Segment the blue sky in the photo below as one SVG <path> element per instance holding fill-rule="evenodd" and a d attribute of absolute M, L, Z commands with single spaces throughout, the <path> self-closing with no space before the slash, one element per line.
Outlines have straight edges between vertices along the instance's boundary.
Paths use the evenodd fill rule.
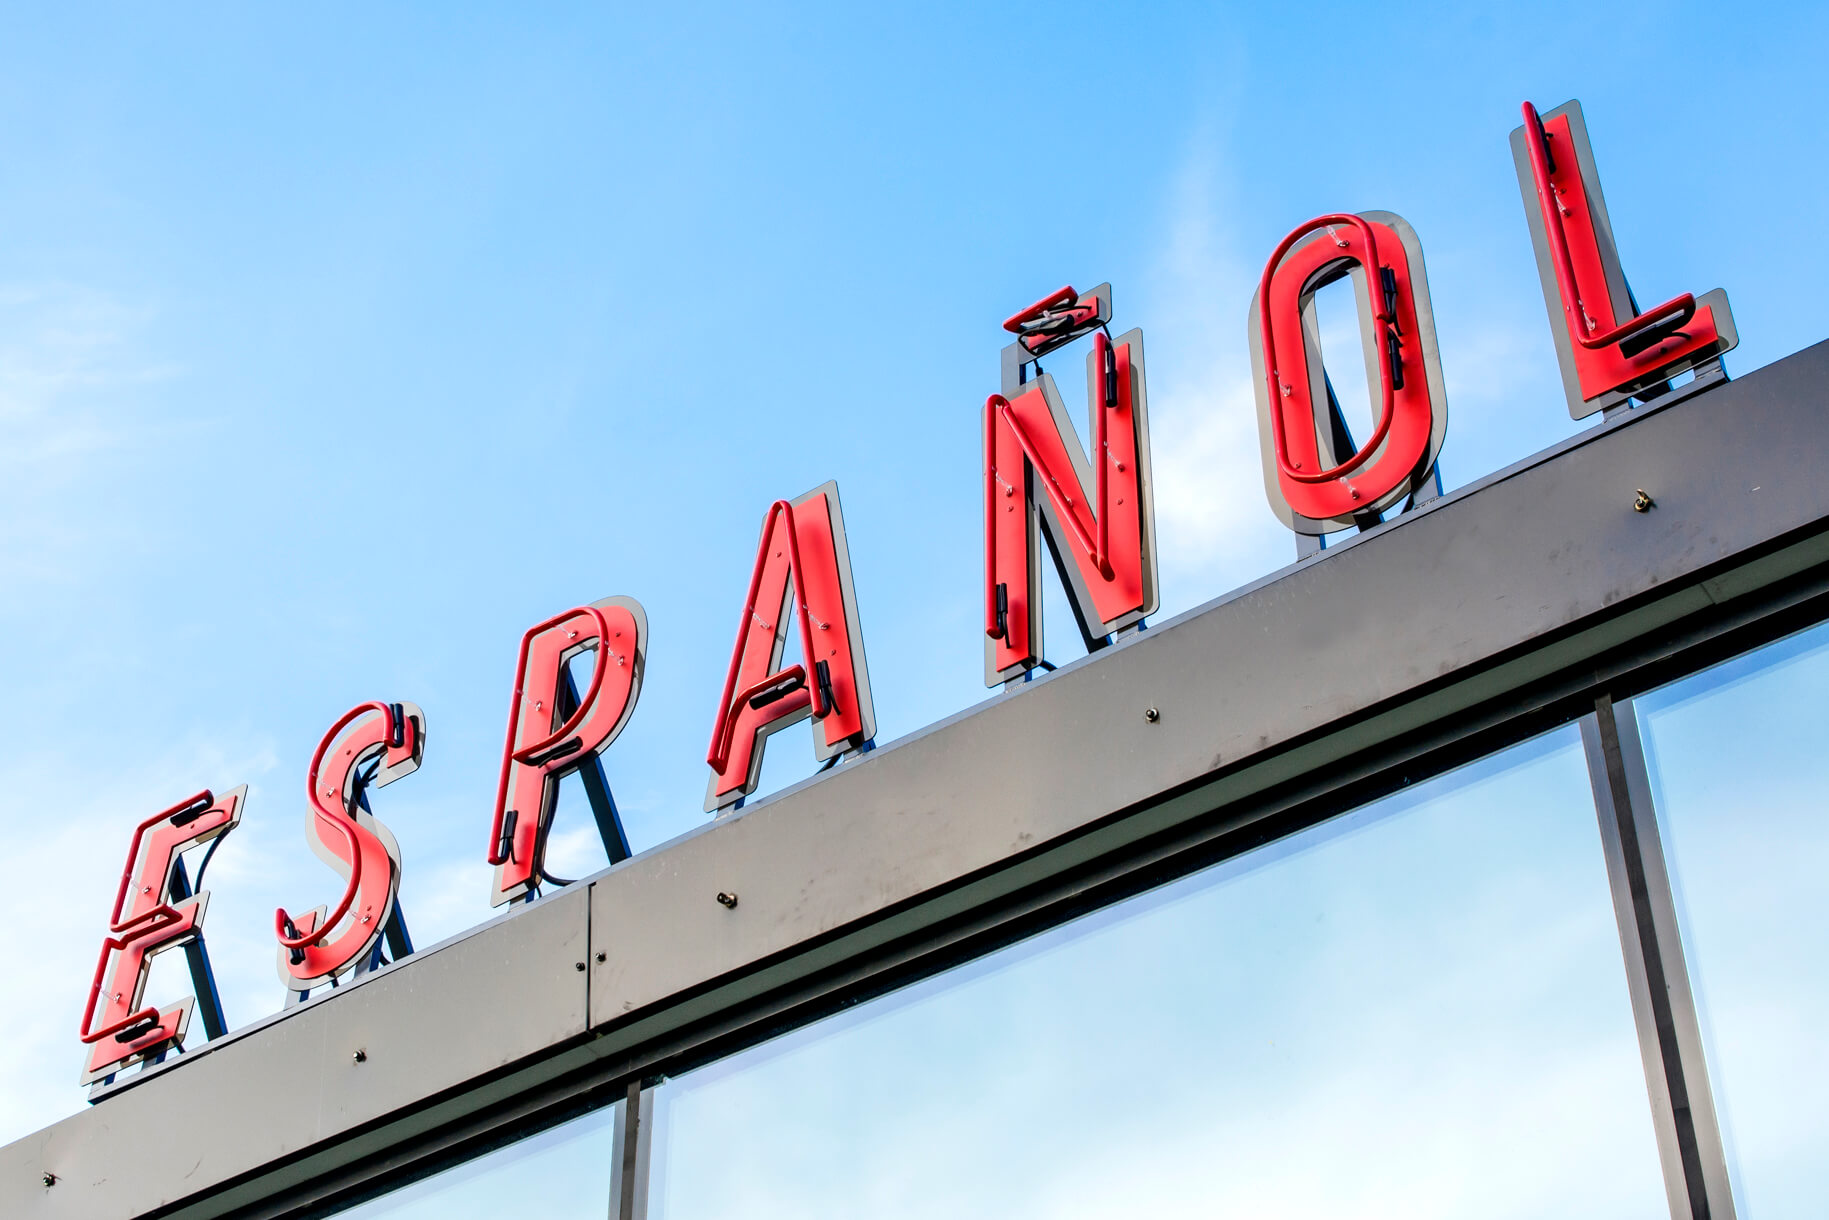
<path fill-rule="evenodd" d="M 24 861 L 0 906 L 0 974 L 33 984 L 0 1058 L 0 1140 L 79 1108 L 77 1018 L 131 825 L 198 788 L 252 784 L 247 818 L 212 866 L 209 932 L 233 1025 L 277 1009 L 270 911 L 333 900 L 335 881 L 303 843 L 303 771 L 320 733 L 367 698 L 416 700 L 430 720 L 425 766 L 375 803 L 405 851 L 404 905 L 423 944 L 487 917 L 484 846 L 518 634 L 561 608 L 616 593 L 645 603 L 653 635 L 643 702 L 606 763 L 638 850 L 700 825 L 704 751 L 763 509 L 832 477 L 841 485 L 882 741 L 985 698 L 980 678 L 977 406 L 996 384 L 1000 318 L 1062 283 L 1113 281 L 1117 323 L 1147 333 L 1165 613 L 1188 609 L 1288 562 L 1293 548 L 1262 500 L 1243 321 L 1260 263 L 1287 229 L 1319 211 L 1389 208 L 1413 222 L 1425 250 L 1451 405 L 1443 473 L 1458 486 L 1570 434 L 1506 139 L 1521 100 L 1584 102 L 1628 272 L 1642 299 L 1726 286 L 1744 340 L 1729 369 L 1744 373 L 1829 334 L 1821 221 L 1822 12 L 1649 5 L 1452 9 L 1048 6 L 687 8 L 422 8 L 0 9 L 0 690 L 0 821 Z M 573 875 L 601 863 L 576 806 L 561 826 L 554 866 Z M 804 732 L 772 740 L 765 793 L 812 769 Z M 1077 652 L 1055 613 L 1054 656 Z"/>

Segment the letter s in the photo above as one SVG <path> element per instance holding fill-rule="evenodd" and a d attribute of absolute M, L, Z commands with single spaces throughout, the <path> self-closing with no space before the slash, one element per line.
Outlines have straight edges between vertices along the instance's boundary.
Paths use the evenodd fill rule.
<path fill-rule="evenodd" d="M 309 771 L 307 837 L 314 851 L 345 880 L 345 891 L 333 910 L 321 906 L 295 920 L 282 907 L 275 915 L 280 977 L 290 991 L 302 991 L 344 972 L 370 955 L 394 911 L 401 871 L 400 850 L 392 834 L 367 808 L 366 788 L 384 786 L 418 769 L 424 752 L 425 716 L 416 704 L 368 702 L 350 710 L 335 723 L 318 746 Z M 373 760 L 375 765 L 365 773 L 360 769 Z"/>

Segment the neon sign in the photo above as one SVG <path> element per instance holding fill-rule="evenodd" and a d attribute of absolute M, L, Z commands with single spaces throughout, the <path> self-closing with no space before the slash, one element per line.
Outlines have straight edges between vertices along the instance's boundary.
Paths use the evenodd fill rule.
<path fill-rule="evenodd" d="M 1142 335 L 1137 328 L 1113 340 L 1108 330 L 1112 292 L 1106 283 L 1083 295 L 1066 286 L 1007 320 L 1003 327 L 1017 338 L 1003 350 L 1002 390 L 986 399 L 983 416 L 985 548 L 985 683 L 989 686 L 1025 677 L 1036 666 L 1044 666 L 1038 534 L 1045 536 L 1089 652 L 1104 648 L 1110 636 L 1141 624 L 1159 605 Z M 1089 333 L 1095 341 L 1085 360 L 1092 455 L 1089 462 L 1050 375 L 1041 369 L 1040 358 Z"/>
<path fill-rule="evenodd" d="M 1111 285 L 1082 292 L 1064 286 L 1005 320 L 1000 385 L 982 409 L 983 654 L 986 685 L 1023 683 L 1045 669 L 1041 544 L 1045 541 L 1089 653 L 1143 627 L 1160 605 L 1142 331 L 1111 335 Z M 1439 494 L 1447 405 L 1421 244 L 1403 217 L 1382 210 L 1322 215 L 1295 228 L 1273 249 L 1249 308 L 1248 327 L 1265 490 L 1271 509 L 1309 557 L 1337 530 L 1370 528 Z M 767 505 L 721 693 L 713 709 L 704 810 L 725 816 L 756 791 L 768 737 L 809 721 L 815 758 L 830 768 L 871 750 L 877 726 L 837 482 Z M 1721 289 L 1640 309 L 1624 279 L 1579 103 L 1541 113 L 1527 102 L 1510 141 L 1570 412 L 1576 418 L 1703 391 L 1727 379 L 1720 360 L 1738 338 Z M 572 884 L 548 872 L 545 857 L 564 777 L 578 775 L 611 864 L 631 854 L 602 759 L 633 716 L 646 675 L 648 616 L 634 598 L 617 596 L 570 608 L 528 628 L 520 642 L 486 852 L 493 905 L 536 900 L 544 887 Z M 81 1078 L 103 1097 L 119 1074 L 182 1050 L 193 1010 L 212 1039 L 226 1030 L 203 937 L 205 854 L 192 880 L 183 853 L 204 846 L 211 855 L 245 813 L 246 787 L 216 797 L 206 790 L 136 826 L 78 1033 L 88 1051 Z M 278 973 L 290 1004 L 413 952 L 399 898 L 403 854 L 368 795 L 418 769 L 425 753 L 426 716 L 414 703 L 368 702 L 342 715 L 321 740 L 307 770 L 307 843 L 344 883 L 336 902 L 273 917 Z M 1348 429 L 1321 349 L 1315 294 L 1342 280 L 1352 289 L 1374 422 L 1362 440 Z M 1090 453 L 1083 445 L 1044 360 L 1084 339 Z M 195 994 L 172 1006 L 142 1004 L 153 957 L 184 947 Z"/>
<path fill-rule="evenodd" d="M 193 1007 L 202 1002 L 209 1037 L 224 1033 L 220 1005 L 201 932 L 210 894 L 200 888 L 209 859 L 206 855 L 193 884 L 180 853 L 188 847 L 208 843 L 212 854 L 221 839 L 239 823 L 245 803 L 245 785 L 216 798 L 208 790 L 144 820 L 135 828 L 80 1029 L 81 1041 L 92 1048 L 80 1081 L 85 1084 L 104 1079 L 136 1063 L 156 1060 L 183 1044 Z M 186 948 L 196 994 L 173 1007 L 140 1007 L 153 955 L 176 946 Z"/>
<path fill-rule="evenodd" d="M 1446 431 L 1447 409 L 1421 247 L 1413 229 L 1399 215 L 1374 211 L 1321 216 L 1291 231 L 1269 259 L 1251 306 L 1249 336 L 1268 499 L 1280 521 L 1299 535 L 1314 536 L 1353 525 L 1376 524 L 1382 512 L 1415 495 L 1431 480 Z M 1322 360 L 1314 300 L 1320 288 L 1349 277 L 1358 306 L 1368 386 L 1379 386 L 1379 408 L 1372 431 L 1361 445 L 1353 442 Z"/>
<path fill-rule="evenodd" d="M 875 719 L 837 483 L 829 482 L 791 501 L 776 500 L 766 513 L 728 672 L 714 721 L 707 762 L 712 772 L 704 805 L 708 813 L 736 806 L 757 787 L 766 736 L 810 717 L 815 720 L 814 750 L 817 760 L 833 762 L 846 753 L 867 751 L 874 743 Z M 784 669 L 780 666 L 792 626 L 796 630 L 803 660 Z"/>
<path fill-rule="evenodd" d="M 1669 392 L 1669 379 L 1688 370 L 1696 373 L 1693 389 L 1724 379 L 1718 357 L 1738 344 L 1725 292 L 1718 288 L 1698 298 L 1686 293 L 1649 310 L 1640 311 L 1621 267 L 1580 104 L 1574 100 L 1541 115 L 1529 101 L 1522 104 L 1523 125 L 1511 132 L 1511 142 L 1571 415 L 1577 418 L 1624 404 L 1629 398 L 1653 399 Z"/>
<path fill-rule="evenodd" d="M 640 603 L 629 597 L 611 597 L 555 616 L 527 630 L 521 642 L 491 833 L 488 863 L 495 867 L 491 905 L 501 905 L 536 892 L 540 883 L 569 884 L 545 871 L 546 845 L 557 805 L 560 779 L 574 772 L 582 776 L 609 859 L 614 864 L 630 854 L 600 758 L 628 722 L 638 701 L 646 654 L 647 616 Z M 592 659 L 591 676 L 581 694 L 570 666 L 588 653 Z"/>
<path fill-rule="evenodd" d="M 415 704 L 370 702 L 356 706 L 336 721 L 316 749 L 307 776 L 307 839 L 314 852 L 345 880 L 344 891 L 334 908 L 320 906 L 295 920 L 282 908 L 274 912 L 280 978 L 290 994 L 305 992 L 358 966 L 369 969 L 379 964 L 379 941 L 396 924 L 404 940 L 404 923 L 396 908 L 402 855 L 393 834 L 371 813 L 367 790 L 388 785 L 419 768 L 425 745 L 425 716 Z"/>

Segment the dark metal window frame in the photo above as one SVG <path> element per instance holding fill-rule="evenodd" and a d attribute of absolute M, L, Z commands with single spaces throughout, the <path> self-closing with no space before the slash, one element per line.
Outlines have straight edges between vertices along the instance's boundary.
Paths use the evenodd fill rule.
<path fill-rule="evenodd" d="M 1829 617 L 1829 489 L 1819 476 L 1829 445 L 1829 345 L 1822 345 L 1684 402 L 1637 410 L 1194 611 L 513 913 L 163 1066 L 99 1106 L 0 1150 L 0 1212 L 10 1215 L 320 1216 L 618 1100 L 616 1215 L 641 1216 L 648 1112 L 644 1086 L 1320 821 L 1555 726 L 1582 721 L 1674 1216 L 1733 1215 L 1663 870 L 1635 726 L 1619 701 Z M 216 1142 L 178 1166 L 187 1138 Z M 1649 513 L 1633 507 L 1640 486 L 1657 501 Z M 743 895 L 734 910 L 713 900 L 721 890 Z M 649 922 L 667 937 L 621 935 Z"/>
<path fill-rule="evenodd" d="M 1632 701 L 1602 693 L 1575 721 L 1582 740 L 1646 1079 L 1650 1110 L 1673 1220 L 1733 1220 L 1735 1214 L 1724 1153 L 1660 835 L 1649 770 Z M 1469 737 L 1291 808 L 1292 821 L 1269 817 L 1244 841 L 1224 836 L 1103 885 L 1094 882 L 1069 902 L 1050 904 L 1033 917 L 1001 924 L 996 936 L 961 941 L 946 957 L 947 966 L 962 964 L 1084 914 L 1096 911 L 1504 749 L 1571 722 L 1568 717 L 1538 713 Z M 655 1083 L 632 1082 L 616 1130 L 617 1176 L 612 1184 L 610 1220 L 646 1220 Z M 739 1052 L 756 1041 L 752 1038 L 730 1043 L 712 1043 L 671 1065 L 670 1076 Z M 847 1007 L 934 974 L 934 958 L 917 974 L 884 976 L 868 994 L 848 993 L 837 1007 Z M 802 1010 L 777 1033 L 799 1027 L 829 1012 Z M 1735 640 L 1754 650 L 1768 642 L 1762 634 Z M 1787 614 L 1765 625 L 1783 628 L 1796 616 Z"/>
<path fill-rule="evenodd" d="M 1648 768 L 1632 703 L 1602 695 L 1580 724 L 1596 805 L 1658 1144 L 1673 1216 L 1679 1220 L 1730 1220 L 1734 1215 L 1724 1148 L 1712 1100 L 1698 1020 L 1677 925 L 1675 903 L 1661 845 Z"/>

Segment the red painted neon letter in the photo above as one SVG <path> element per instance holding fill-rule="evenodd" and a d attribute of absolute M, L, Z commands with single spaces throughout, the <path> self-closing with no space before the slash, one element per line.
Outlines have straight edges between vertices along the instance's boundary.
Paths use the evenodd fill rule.
<path fill-rule="evenodd" d="M 499 906 L 528 892 L 544 875 L 544 854 L 561 777 L 600 755 L 616 738 L 636 707 L 645 660 L 647 621 L 643 607 L 632 598 L 614 597 L 567 611 L 529 629 L 521 643 L 493 821 L 489 862 L 496 867 L 491 903 Z M 597 652 L 587 689 L 576 693 L 566 666 L 586 649 Z"/>
<path fill-rule="evenodd" d="M 183 1044 L 195 997 L 164 1009 L 140 1006 L 153 954 L 189 943 L 200 937 L 209 896 L 206 890 L 173 901 L 173 879 L 181 851 L 227 833 L 239 823 L 247 789 L 243 785 L 217 798 L 207 791 L 145 820 L 136 827 L 81 1025 L 81 1041 L 92 1047 L 81 1082 L 87 1084 L 118 1071 L 136 1061 Z"/>
<path fill-rule="evenodd" d="M 1264 452 L 1267 494 L 1279 518 L 1299 533 L 1315 535 L 1361 522 L 1413 494 L 1430 473 L 1446 432 L 1446 406 L 1420 246 L 1408 224 L 1390 212 L 1324 215 L 1299 226 L 1279 244 L 1266 266 L 1252 304 L 1249 331 Z M 1378 387 L 1375 424 L 1363 443 L 1354 445 L 1338 419 L 1316 337 L 1313 301 L 1316 291 L 1344 276 L 1352 280 L 1362 316 L 1372 318 L 1371 334 L 1362 334 L 1368 376 Z"/>
<path fill-rule="evenodd" d="M 366 809 L 363 797 L 368 787 L 384 786 L 418 769 L 425 745 L 425 716 L 415 704 L 368 702 L 350 710 L 333 725 L 316 750 L 308 774 L 307 838 L 315 853 L 345 880 L 344 892 L 334 909 L 319 907 L 300 917 L 291 918 L 283 908 L 275 911 L 279 974 L 290 991 L 304 991 L 353 967 L 370 955 L 393 913 L 400 876 L 400 851 L 392 833 Z M 373 760 L 376 768 L 364 775 L 359 768 Z"/>
<path fill-rule="evenodd" d="M 1019 676 L 1042 661 L 1038 531 L 1044 528 L 1088 650 L 1102 647 L 1107 637 L 1155 612 L 1158 602 L 1149 466 L 1150 459 L 1141 330 L 1133 330 L 1113 341 L 1102 325 L 1109 314 L 1109 287 L 1081 295 L 1068 286 L 1008 320 L 1004 326 L 1020 337 L 1005 353 L 1005 392 L 988 397 L 983 416 L 985 543 L 985 682 L 992 686 Z M 1021 379 L 1028 362 L 1089 331 L 1095 340 L 1087 359 L 1088 408 L 1094 446 L 1089 464 L 1050 375 L 1042 371 L 1032 380 Z"/>
<path fill-rule="evenodd" d="M 1529 101 L 1522 104 L 1523 125 L 1512 132 L 1512 144 L 1572 416 L 1579 418 L 1635 396 L 1648 398 L 1664 392 L 1668 378 L 1711 360 L 1735 346 L 1737 338 L 1725 293 L 1718 289 L 1699 299 L 1686 293 L 1640 313 L 1632 299 L 1614 244 L 1579 102 L 1571 101 L 1542 117 Z"/>
<path fill-rule="evenodd" d="M 706 812 L 717 812 L 754 791 L 759 778 L 765 737 L 810 715 L 818 721 L 814 731 L 815 755 L 823 761 L 868 742 L 874 735 L 874 717 L 836 482 L 829 482 L 795 500 L 774 502 L 767 513 L 707 758 L 712 773 L 705 804 Z M 791 621 L 798 625 L 803 663 L 780 669 Z"/>

